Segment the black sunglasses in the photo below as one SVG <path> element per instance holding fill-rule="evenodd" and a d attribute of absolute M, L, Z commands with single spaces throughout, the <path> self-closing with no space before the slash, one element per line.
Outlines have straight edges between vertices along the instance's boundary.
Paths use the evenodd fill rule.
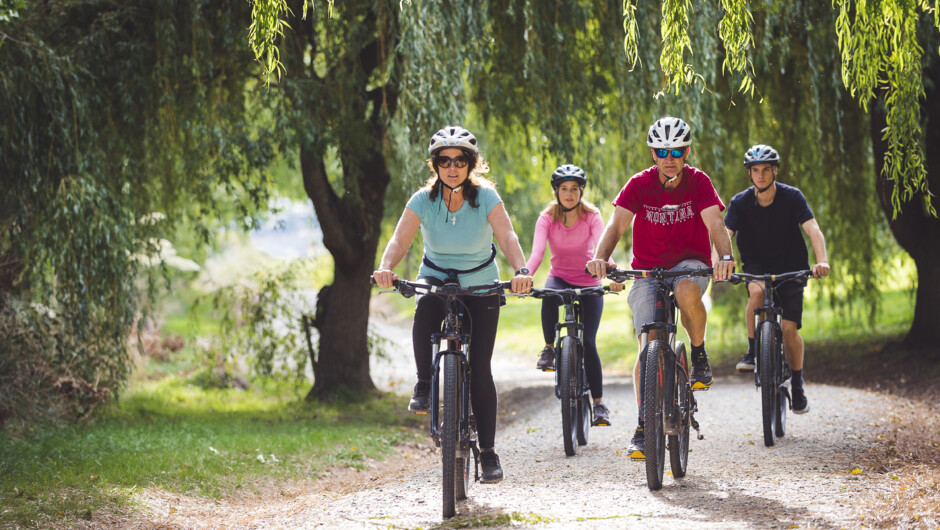
<path fill-rule="evenodd" d="M 686 148 L 682 148 L 680 149 L 654 149 L 654 153 L 658 158 L 663 159 L 667 157 L 667 155 L 671 155 L 674 159 L 678 159 L 682 157 L 686 152 Z"/>
<path fill-rule="evenodd" d="M 451 166 L 452 162 L 456 168 L 463 168 L 467 166 L 469 162 L 469 158 L 465 156 L 459 156 L 452 158 L 445 156 L 435 156 L 435 163 L 438 167 L 443 168 L 448 168 Z"/>

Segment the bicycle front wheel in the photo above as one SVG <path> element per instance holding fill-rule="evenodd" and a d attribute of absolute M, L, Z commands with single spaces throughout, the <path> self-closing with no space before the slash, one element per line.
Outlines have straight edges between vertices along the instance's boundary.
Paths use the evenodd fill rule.
<path fill-rule="evenodd" d="M 561 406 L 564 449 L 567 456 L 574 456 L 578 451 L 577 434 L 578 405 L 577 382 L 576 346 L 574 337 L 567 336 L 562 339 L 560 359 L 560 367 L 558 367 L 559 379 L 559 385 L 561 389 Z"/>
<path fill-rule="evenodd" d="M 669 435 L 669 446 L 671 470 L 675 478 L 681 478 L 686 475 L 689 449 L 691 416 L 691 405 L 690 401 L 691 391 L 689 376 L 690 369 L 685 344 L 677 343 L 676 361 L 678 365 L 675 370 L 675 388 L 677 393 L 676 400 L 678 407 L 678 416 L 679 430 L 678 435 Z"/>
<path fill-rule="evenodd" d="M 661 340 L 654 340 L 648 344 L 645 363 L 643 405 L 645 444 L 645 461 L 648 486 L 650 490 L 657 490 L 661 489 L 663 481 L 665 458 L 665 449 L 664 412 L 667 406 L 664 384 L 668 369 L 665 363 L 665 343 Z"/>
<path fill-rule="evenodd" d="M 777 386 L 776 399 L 777 413 L 775 419 L 775 433 L 777 438 L 785 436 L 788 403 L 787 394 L 785 388 L 785 383 L 788 376 L 788 369 L 786 365 L 786 361 L 782 341 L 778 336 L 777 347 L 777 368 L 778 366 L 776 386 Z"/>
<path fill-rule="evenodd" d="M 775 432 L 778 408 L 777 395 L 779 391 L 777 377 L 777 360 L 775 356 L 778 345 L 773 321 L 765 321 L 760 323 L 760 340 L 758 366 L 760 381 L 763 430 L 765 446 L 769 447 L 775 445 Z"/>
<path fill-rule="evenodd" d="M 443 514 L 444 519 L 455 516 L 455 489 L 457 477 L 457 467 L 456 458 L 458 441 L 460 361 L 459 356 L 454 354 L 444 354 L 443 409 L 441 431 Z"/>

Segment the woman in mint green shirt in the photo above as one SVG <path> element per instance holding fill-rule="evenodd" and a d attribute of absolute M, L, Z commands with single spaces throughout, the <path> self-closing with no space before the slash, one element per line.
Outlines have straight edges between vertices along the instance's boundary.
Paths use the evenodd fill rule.
<path fill-rule="evenodd" d="M 430 144 L 428 165 L 433 174 L 408 202 L 373 276 L 379 287 L 389 287 L 398 276 L 392 270 L 403 258 L 420 226 L 424 242 L 424 257 L 417 280 L 440 286 L 447 277 L 445 270 L 455 270 L 461 285 L 479 285 L 499 280 L 499 272 L 494 259 L 493 236 L 515 272 L 512 281 L 512 292 L 527 293 L 533 282 L 525 265 L 525 258 L 510 219 L 492 181 L 484 176 L 489 170 L 472 134 L 462 127 L 447 126 L 433 135 Z M 497 397 L 491 369 L 491 362 L 499 316 L 500 296 L 468 297 L 463 300 L 468 310 L 471 335 L 469 357 L 473 377 L 471 381 L 471 399 L 478 430 L 484 484 L 501 481 L 503 472 L 494 449 L 495 440 Z M 430 335 L 440 330 L 445 313 L 444 303 L 435 296 L 418 297 L 413 328 L 413 344 L 418 379 L 408 410 L 424 413 L 430 410 L 431 348 Z"/>

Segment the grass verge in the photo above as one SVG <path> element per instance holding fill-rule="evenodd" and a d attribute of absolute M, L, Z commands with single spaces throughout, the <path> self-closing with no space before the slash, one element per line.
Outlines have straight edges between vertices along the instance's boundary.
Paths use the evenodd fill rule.
<path fill-rule="evenodd" d="M 258 382 L 249 390 L 196 388 L 181 378 L 169 377 L 154 381 L 142 381 L 126 393 L 118 403 L 88 424 L 68 426 L 32 426 L 20 433 L 0 432 L 0 526 L 69 526 L 93 519 L 96 514 L 124 511 L 132 504 L 133 494 L 141 488 L 156 487 L 172 492 L 218 498 L 244 491 L 257 493 L 260 483 L 314 478 L 333 466 L 361 468 L 368 458 L 381 459 L 390 453 L 398 443 L 423 439 L 421 420 L 405 411 L 400 397 L 377 394 L 359 402 L 304 403 L 298 389 Z"/>

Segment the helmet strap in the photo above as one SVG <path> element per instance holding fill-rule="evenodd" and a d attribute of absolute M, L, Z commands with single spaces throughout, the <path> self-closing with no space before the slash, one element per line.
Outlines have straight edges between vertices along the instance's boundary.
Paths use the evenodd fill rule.
<path fill-rule="evenodd" d="M 581 202 L 581 198 L 583 195 L 583 188 L 581 188 L 581 192 L 579 194 L 579 199 L 577 203 L 573 207 L 569 208 L 565 208 L 562 203 L 559 196 L 559 192 L 558 188 L 555 188 L 555 192 L 556 200 L 557 204 L 562 208 L 563 213 L 566 213 L 576 209 L 580 206 Z"/>
<path fill-rule="evenodd" d="M 763 188 L 759 188 L 756 184 L 754 184 L 752 178 L 752 184 L 757 194 L 760 194 L 765 192 L 775 185 L 776 176 L 776 172 L 775 170 L 770 184 Z"/>

